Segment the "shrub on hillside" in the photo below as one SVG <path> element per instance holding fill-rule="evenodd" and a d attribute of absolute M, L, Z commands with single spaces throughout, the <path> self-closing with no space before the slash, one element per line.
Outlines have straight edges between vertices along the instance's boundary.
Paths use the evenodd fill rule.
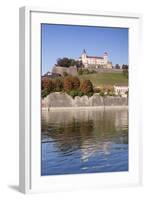
<path fill-rule="evenodd" d="M 79 69 L 78 72 L 79 75 L 83 75 L 84 73 L 84 75 L 92 73 L 87 69 Z"/>
<path fill-rule="evenodd" d="M 76 61 L 76 66 L 77 68 L 81 68 L 85 66 L 83 64 L 82 61 Z"/>
<path fill-rule="evenodd" d="M 85 94 L 89 94 L 87 93 L 93 92 L 93 86 L 91 81 L 89 80 L 84 80 L 81 85 L 80 88 L 80 90 Z"/>
<path fill-rule="evenodd" d="M 105 90 L 107 93 L 107 95 L 109 95 L 113 93 L 114 91 L 114 90 L 113 86 L 107 86 L 106 85 Z"/>
<path fill-rule="evenodd" d="M 41 90 L 43 90 L 44 89 L 43 80 L 41 80 Z"/>
<path fill-rule="evenodd" d="M 68 92 L 69 95 L 73 97 L 73 98 L 77 96 L 81 97 L 85 94 L 81 91 L 79 90 L 72 90 Z M 90 93 L 89 96 L 92 96 Z"/>
<path fill-rule="evenodd" d="M 128 69 L 123 69 L 123 74 L 128 80 Z"/>
<path fill-rule="evenodd" d="M 109 96 L 115 96 L 115 93 L 111 91 L 111 92 L 108 93 Z"/>
<path fill-rule="evenodd" d="M 78 91 L 78 96 L 81 97 L 85 94 L 81 91 Z"/>
<path fill-rule="evenodd" d="M 97 71 L 93 70 L 91 70 L 90 73 L 91 74 L 97 73 Z"/>
<path fill-rule="evenodd" d="M 78 71 L 78 75 L 84 75 L 98 73 L 94 70 L 84 69 L 79 69 Z"/>
<path fill-rule="evenodd" d="M 100 93 L 101 92 L 101 88 L 100 87 L 96 87 L 95 89 L 94 87 L 94 93 Z"/>
<path fill-rule="evenodd" d="M 53 80 L 54 86 L 54 91 L 59 92 L 63 90 L 63 80 L 60 78 L 55 79 Z"/>
<path fill-rule="evenodd" d="M 82 75 L 83 74 L 83 70 L 81 69 L 78 70 L 78 75 Z"/>
<path fill-rule="evenodd" d="M 69 75 L 68 74 L 67 72 L 63 72 L 63 75 L 64 77 Z"/>
<path fill-rule="evenodd" d="M 46 97 L 48 94 L 48 92 L 46 88 L 42 90 L 41 93 L 42 98 Z"/>
<path fill-rule="evenodd" d="M 100 96 L 105 96 L 105 92 L 104 91 L 100 91 L 99 95 L 100 93 Z"/>
<path fill-rule="evenodd" d="M 86 95 L 89 97 L 93 96 L 94 92 L 88 92 Z"/>
<path fill-rule="evenodd" d="M 110 86 L 105 86 L 101 88 L 100 89 L 100 93 L 99 91 L 100 96 L 106 96 L 104 95 L 114 96 L 115 94 L 114 95 L 114 90 L 113 86 L 108 85 Z"/>
<path fill-rule="evenodd" d="M 72 90 L 68 93 L 71 97 L 72 95 L 72 98 L 76 98 L 74 97 L 78 96 L 78 91 L 76 90 Z"/>
<path fill-rule="evenodd" d="M 88 69 L 84 69 L 83 72 L 83 74 L 90 74 L 90 71 Z"/>

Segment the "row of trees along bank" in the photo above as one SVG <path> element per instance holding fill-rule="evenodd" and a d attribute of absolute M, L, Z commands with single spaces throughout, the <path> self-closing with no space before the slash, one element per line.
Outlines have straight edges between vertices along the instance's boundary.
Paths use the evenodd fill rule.
<path fill-rule="evenodd" d="M 93 85 L 91 81 L 89 80 L 84 80 L 81 82 L 78 77 L 74 76 L 65 76 L 67 77 L 62 78 L 64 77 L 54 79 L 50 79 L 46 77 L 45 76 L 42 80 L 41 87 L 41 94 L 43 99 L 45 97 L 52 92 L 65 92 L 72 96 L 73 98 L 76 96 L 81 96 L 86 95 L 90 97 L 91 96 L 95 93 L 99 93 L 103 97 L 105 93 L 112 96 L 114 95 L 113 87 L 102 88 L 93 88 Z"/>

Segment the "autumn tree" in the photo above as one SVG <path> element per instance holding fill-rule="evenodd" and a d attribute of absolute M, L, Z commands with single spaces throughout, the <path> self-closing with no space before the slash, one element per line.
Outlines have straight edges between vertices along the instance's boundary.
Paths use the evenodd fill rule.
<path fill-rule="evenodd" d="M 64 89 L 67 93 L 68 92 L 72 90 L 76 90 L 79 89 L 80 85 L 80 81 L 78 77 L 72 76 L 68 76 L 64 78 Z"/>
<path fill-rule="evenodd" d="M 84 80 L 81 84 L 80 88 L 81 92 L 83 92 L 85 94 L 92 93 L 93 91 L 93 86 L 91 81 L 89 80 Z"/>
<path fill-rule="evenodd" d="M 60 78 L 56 78 L 58 79 L 54 79 L 53 84 L 54 82 L 54 90 L 57 92 L 62 91 L 63 87 L 63 80 Z"/>
<path fill-rule="evenodd" d="M 67 93 L 68 92 L 73 89 L 72 80 L 72 76 L 66 76 L 64 79 L 64 89 Z"/>
<path fill-rule="evenodd" d="M 41 85 L 42 90 L 45 90 L 49 93 L 53 91 L 54 89 L 54 84 L 52 80 L 46 77 L 42 79 L 42 87 Z"/>
<path fill-rule="evenodd" d="M 80 81 L 78 77 L 74 76 L 73 78 L 72 76 L 72 81 L 73 89 L 78 89 L 80 86 Z"/>
<path fill-rule="evenodd" d="M 48 84 L 48 79 L 49 78 L 45 77 L 41 80 L 41 88 L 42 90 L 46 88 L 47 88 Z"/>

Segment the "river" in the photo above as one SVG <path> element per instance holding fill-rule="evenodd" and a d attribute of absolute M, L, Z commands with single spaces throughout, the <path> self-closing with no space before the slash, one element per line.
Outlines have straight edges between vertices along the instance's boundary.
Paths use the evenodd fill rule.
<path fill-rule="evenodd" d="M 66 110 L 42 111 L 42 115 L 41 140 L 41 176 L 48 175 L 73 174 L 88 173 L 111 172 L 128 171 L 128 109 L 115 109 L 102 109 L 70 110 Z"/>

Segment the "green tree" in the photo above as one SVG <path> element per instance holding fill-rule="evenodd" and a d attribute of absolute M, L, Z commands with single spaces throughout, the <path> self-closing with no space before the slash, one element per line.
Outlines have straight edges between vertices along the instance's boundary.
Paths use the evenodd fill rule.
<path fill-rule="evenodd" d="M 68 67 L 76 65 L 76 61 L 74 59 L 70 59 L 70 58 L 65 57 L 63 58 L 59 58 L 57 61 L 57 65 L 63 67 Z"/>
<path fill-rule="evenodd" d="M 118 64 L 116 64 L 115 67 L 116 69 L 120 69 L 120 65 Z"/>
<path fill-rule="evenodd" d="M 48 92 L 46 88 L 42 90 L 41 93 L 42 98 L 46 97 L 48 94 Z"/>
<path fill-rule="evenodd" d="M 63 75 L 64 77 L 69 75 L 68 74 L 67 72 L 63 72 Z"/>
<path fill-rule="evenodd" d="M 78 75 L 82 75 L 83 74 L 83 70 L 80 68 L 78 71 Z"/>
<path fill-rule="evenodd" d="M 124 65 L 123 63 L 122 67 L 123 71 L 123 75 L 127 77 L 128 79 L 128 65 Z"/>
<path fill-rule="evenodd" d="M 83 64 L 82 61 L 76 61 L 76 64 L 77 68 L 81 68 L 85 66 Z"/>
<path fill-rule="evenodd" d="M 69 59 L 70 65 L 71 66 L 75 66 L 76 65 L 76 61 L 73 59 Z"/>
<path fill-rule="evenodd" d="M 128 70 L 128 65 L 127 64 L 123 64 L 122 67 L 122 69 L 124 69 Z"/>
<path fill-rule="evenodd" d="M 73 99 L 74 97 L 78 96 L 78 91 L 76 90 L 72 90 L 68 93 L 71 97 L 72 96 Z"/>

